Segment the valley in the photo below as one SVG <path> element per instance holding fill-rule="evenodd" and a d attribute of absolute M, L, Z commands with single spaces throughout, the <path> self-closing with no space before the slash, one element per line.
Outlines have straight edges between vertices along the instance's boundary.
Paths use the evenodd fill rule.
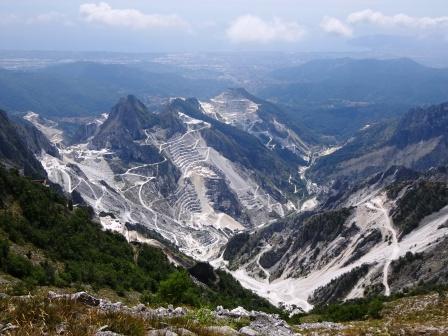
<path fill-rule="evenodd" d="M 313 172 L 315 163 L 340 154 L 342 146 L 314 148 L 314 152 L 289 130 L 286 135 L 276 134 L 278 123 L 270 124 L 271 119 L 264 120 L 255 116 L 259 107 L 240 92 L 230 91 L 209 103 L 200 102 L 198 111 L 190 112 L 184 100 L 174 100 L 170 111 L 150 118 L 162 118 L 156 123 L 137 129 L 126 128 L 129 122 L 145 122 L 120 113 L 124 111 L 146 109 L 132 98 L 122 100 L 104 119 L 96 119 L 94 132 L 81 143 L 66 145 L 60 141 L 60 132 L 56 124 L 42 123 L 42 119 L 30 114 L 26 116 L 59 147 L 59 158 L 45 153 L 40 159 L 51 181 L 60 184 L 69 195 L 76 190 L 94 210 L 104 228 L 121 233 L 129 240 L 158 245 L 154 239 L 155 233 L 187 255 L 228 271 L 245 287 L 266 298 L 273 304 L 284 307 L 291 311 L 309 311 L 322 291 L 331 290 L 332 283 L 357 272 L 360 267 L 368 267 L 364 277 L 356 279 L 340 298 L 352 299 L 363 297 L 370 288 L 389 297 L 391 293 L 389 278 L 391 264 L 408 253 L 420 253 L 432 247 L 448 235 L 448 230 L 438 227 L 448 219 L 444 211 L 422 227 L 400 239 L 390 214 L 396 208 L 396 200 L 388 197 L 385 191 L 386 181 L 359 188 L 334 205 L 338 208 L 350 207 L 350 212 L 334 236 L 319 238 L 318 242 L 309 241 L 299 248 L 296 243 L 287 247 L 288 235 L 300 234 L 301 224 L 294 224 L 297 218 L 305 223 L 320 213 L 325 214 L 329 207 L 328 194 L 332 187 L 328 185 L 318 185 L 309 178 L 309 171 Z M 300 160 L 309 160 L 307 165 L 297 165 L 295 172 L 288 173 L 288 180 L 279 183 L 287 189 L 263 189 L 248 167 L 229 160 L 222 151 L 208 143 L 207 132 L 214 132 L 220 121 L 257 137 L 268 153 L 276 150 L 271 141 Z M 230 262 L 222 257 L 228 242 L 244 231 L 261 236 L 255 249 L 243 255 L 233 257 Z M 113 118 L 123 118 L 126 132 L 140 132 L 143 136 L 115 145 L 110 143 L 109 133 Z M 263 234 L 283 220 L 293 225 L 271 235 Z M 131 148 L 137 160 L 122 156 L 123 147 Z M 274 262 L 266 264 L 266 256 L 279 254 Z M 176 125 L 174 129 L 164 128 L 168 120 Z M 150 157 L 143 159 L 146 153 L 152 153 Z M 264 133 L 270 134 L 266 143 Z"/>
<path fill-rule="evenodd" d="M 389 270 L 391 262 L 408 253 L 418 253 L 437 245 L 439 240 L 448 237 L 448 230 L 440 228 L 441 224 L 448 220 L 448 207 L 443 208 L 439 213 L 428 218 L 424 227 L 420 228 L 398 243 L 395 230 L 391 224 L 387 209 L 382 204 L 384 197 L 375 195 L 369 200 L 358 205 L 349 221 L 357 224 L 361 228 L 355 236 L 349 238 L 348 246 L 338 250 L 339 256 L 333 260 L 320 259 L 328 255 L 333 255 L 332 251 L 338 248 L 339 238 L 333 240 L 322 254 L 322 251 L 315 260 L 309 260 L 312 270 L 304 276 L 295 277 L 292 273 L 297 263 L 292 259 L 288 260 L 284 270 L 280 277 L 272 280 L 258 278 L 246 269 L 253 263 L 252 259 L 232 273 L 244 286 L 253 290 L 262 297 L 267 297 L 272 303 L 277 304 L 281 303 L 293 311 L 296 307 L 305 311 L 310 310 L 312 306 L 309 301 L 315 291 L 330 284 L 334 280 L 363 265 L 369 265 L 369 273 L 353 285 L 352 289 L 344 296 L 350 299 L 364 297 L 365 289 L 376 282 L 380 282 L 385 289 L 381 292 L 386 296 L 390 295 L 388 280 Z M 362 238 L 375 230 L 380 231 L 383 237 L 381 241 L 370 248 L 358 259 L 352 260 L 356 250 L 361 246 Z M 268 245 L 253 258 L 259 260 L 260 256 L 272 247 Z M 313 254 L 313 250 L 305 249 L 306 254 Z M 390 236 L 392 243 L 388 242 Z"/>
<path fill-rule="evenodd" d="M 402 1 L 333 1 L 325 0 L 305 1 L 244 0 L 231 3 L 220 1 L 60 1 L 2 0 L 0 10 L 0 336 L 359 336 L 448 335 L 448 8 L 443 0 L 428 0 L 424 5 Z"/>
<path fill-rule="evenodd" d="M 245 168 L 230 161 L 214 148 L 208 145 L 201 132 L 211 129 L 211 124 L 178 112 L 177 117 L 182 126 L 182 132 L 166 136 L 167 130 L 158 128 L 143 129 L 144 138 L 131 142 L 141 150 L 151 148 L 156 151 L 160 161 L 138 164 L 123 161 L 115 151 L 107 148 L 92 149 L 93 137 L 85 143 L 66 146 L 51 135 L 58 134 L 57 128 L 46 127 L 30 114 L 25 117 L 31 120 L 59 146 L 60 159 L 47 154 L 41 156 L 41 161 L 51 181 L 60 184 L 67 193 L 79 192 L 85 201 L 92 206 L 104 228 L 119 232 L 130 239 L 147 240 L 144 232 L 136 233 L 132 229 L 135 225 L 142 224 L 148 232 L 153 231 L 161 234 L 164 239 L 174 244 L 183 252 L 199 260 L 211 261 L 219 256 L 220 252 L 230 236 L 241 231 L 266 225 L 275 216 L 283 217 L 288 212 L 297 207 L 290 199 L 282 203 L 250 177 L 250 172 Z M 167 177 L 165 172 L 169 163 L 178 170 L 179 177 L 175 185 L 170 185 L 170 195 L 163 194 Z M 101 123 L 97 122 L 97 127 L 101 128 Z"/>

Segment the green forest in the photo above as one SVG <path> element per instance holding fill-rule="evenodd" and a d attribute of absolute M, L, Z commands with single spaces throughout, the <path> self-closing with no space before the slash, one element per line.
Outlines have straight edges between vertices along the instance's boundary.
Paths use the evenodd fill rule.
<path fill-rule="evenodd" d="M 70 201 L 51 189 L 19 175 L 17 171 L 10 171 L 0 168 L 0 271 L 21 280 L 15 286 L 29 291 L 38 286 L 77 287 L 87 284 L 96 289 L 107 288 L 114 290 L 118 295 L 124 295 L 128 291 L 135 291 L 141 293 L 141 301 L 148 304 L 182 304 L 196 307 L 221 305 L 231 308 L 241 305 L 247 308 L 273 312 L 277 309 L 250 291 L 245 289 L 229 274 L 223 271 L 216 271 L 217 281 L 208 287 L 196 284 L 186 269 L 174 266 L 160 249 L 143 244 L 129 244 L 121 234 L 101 230 L 101 226 L 91 220 L 92 209 L 80 207 L 73 208 Z M 32 261 L 33 248 L 43 253 L 45 257 L 39 262 Z M 23 254 L 15 252 L 18 246 L 29 250 Z"/>

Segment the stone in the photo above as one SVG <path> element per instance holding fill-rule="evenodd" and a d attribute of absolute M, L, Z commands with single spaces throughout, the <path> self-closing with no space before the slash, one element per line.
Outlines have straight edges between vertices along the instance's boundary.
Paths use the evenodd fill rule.
<path fill-rule="evenodd" d="M 183 316 L 187 314 L 187 310 L 183 307 L 178 307 L 174 309 L 173 313 L 177 316 Z"/>
<path fill-rule="evenodd" d="M 147 307 L 143 304 L 141 303 L 137 305 L 132 308 L 133 311 L 136 312 L 143 312 L 147 310 Z"/>
<path fill-rule="evenodd" d="M 10 296 L 9 295 L 4 293 L 0 293 L 0 300 L 5 300 L 9 298 Z"/>
<path fill-rule="evenodd" d="M 247 310 L 240 306 L 230 311 L 230 314 L 232 314 L 232 316 L 239 317 L 249 317 L 250 315 L 250 314 Z"/>
<path fill-rule="evenodd" d="M 259 314 L 257 318 L 248 326 L 259 334 L 266 336 L 293 336 L 296 334 L 292 330 L 290 326 L 283 320 L 278 318 L 276 315 L 272 315 L 266 314 L 265 315 Z"/>
<path fill-rule="evenodd" d="M 166 309 L 162 307 L 155 309 L 155 315 L 160 317 L 164 317 L 169 315 L 169 311 Z"/>
<path fill-rule="evenodd" d="M 0 331 L 1 334 L 5 333 L 7 331 L 11 331 L 19 328 L 18 326 L 14 325 L 11 323 L 7 323 L 7 324 L 3 326 L 3 327 Z"/>
<path fill-rule="evenodd" d="M 79 292 L 72 295 L 71 298 L 77 301 L 90 306 L 98 306 L 101 302 L 100 300 L 85 292 Z"/>
<path fill-rule="evenodd" d="M 238 331 L 237 331 L 232 328 L 228 326 L 211 326 L 205 328 L 207 331 L 213 334 L 219 334 L 227 336 L 237 336 L 239 335 Z"/>
<path fill-rule="evenodd" d="M 230 316 L 230 311 L 227 309 L 223 308 L 223 306 L 219 306 L 217 307 L 216 307 L 215 311 L 215 315 L 219 317 L 224 316 Z"/>
<path fill-rule="evenodd" d="M 61 335 L 63 335 L 65 332 L 67 328 L 67 324 L 65 323 L 60 323 L 62 324 L 58 324 L 55 328 L 55 330 L 56 334 Z"/>
<path fill-rule="evenodd" d="M 307 330 L 320 329 L 325 329 L 340 330 L 345 329 L 344 325 L 338 323 L 330 322 L 318 322 L 316 323 L 303 323 L 299 325 L 300 330 L 301 329 Z"/>
<path fill-rule="evenodd" d="M 105 326 L 101 326 L 97 331 L 97 332 L 102 331 L 103 331 L 107 330 L 108 326 L 109 325 L 103 325 Z"/>
<path fill-rule="evenodd" d="M 166 328 L 164 329 L 160 329 L 150 330 L 147 334 L 147 336 L 178 336 L 178 334 L 177 333 L 170 330 Z"/>
<path fill-rule="evenodd" d="M 250 327 L 246 326 L 239 330 L 239 333 L 246 336 L 255 336 L 259 335 L 259 333 Z"/>
<path fill-rule="evenodd" d="M 176 331 L 177 334 L 181 336 L 197 336 L 197 334 L 193 332 L 191 332 L 191 331 L 184 328 L 177 328 Z"/>

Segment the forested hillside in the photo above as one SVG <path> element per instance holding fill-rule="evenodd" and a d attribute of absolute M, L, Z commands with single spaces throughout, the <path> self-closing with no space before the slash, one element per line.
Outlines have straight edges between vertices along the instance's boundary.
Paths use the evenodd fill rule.
<path fill-rule="evenodd" d="M 185 269 L 172 264 L 160 249 L 143 244 L 129 244 L 122 235 L 102 230 L 99 224 L 90 219 L 91 210 L 87 208 L 73 208 L 71 202 L 48 188 L 19 175 L 15 170 L 9 172 L 0 167 L 0 278 L 4 278 L 13 285 L 12 291 L 27 292 L 38 286 L 50 286 L 66 288 L 88 285 L 95 289 L 108 288 L 123 296 L 131 291 L 140 293 L 142 302 L 156 304 L 169 303 L 195 306 L 208 305 L 212 306 L 221 305 L 233 307 L 243 304 L 246 308 L 271 311 L 276 311 L 267 301 L 242 288 L 230 275 L 220 271 L 215 273 L 216 280 L 211 287 L 197 285 Z"/>

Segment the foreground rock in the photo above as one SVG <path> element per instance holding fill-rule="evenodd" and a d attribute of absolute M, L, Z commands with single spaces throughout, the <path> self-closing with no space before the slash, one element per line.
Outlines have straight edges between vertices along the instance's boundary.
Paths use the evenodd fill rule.
<path fill-rule="evenodd" d="M 237 318 L 249 318 L 251 321 L 249 326 L 244 327 L 239 330 L 239 333 L 248 336 L 255 336 L 259 335 L 270 336 L 286 336 L 295 335 L 290 326 L 276 314 L 269 314 L 257 311 L 248 311 L 242 307 L 238 307 L 232 310 L 225 309 L 221 306 L 218 306 L 215 311 L 215 315 L 218 317 Z"/>
<path fill-rule="evenodd" d="M 295 335 L 290 326 L 276 314 L 269 314 L 257 311 L 248 311 L 241 306 L 231 310 L 218 306 L 212 313 L 217 320 L 247 320 L 249 325 L 242 328 L 238 331 L 228 326 L 223 325 L 205 327 L 211 333 L 232 336 L 240 335 L 253 336 L 261 335 L 268 336 L 291 336 Z M 146 319 L 161 318 L 173 318 L 186 316 L 189 312 L 185 307 L 174 307 L 170 304 L 167 308 L 161 307 L 154 309 L 149 308 L 142 304 L 139 304 L 133 307 L 129 307 L 119 302 L 114 303 L 107 300 L 97 298 L 85 292 L 80 292 L 72 294 L 58 294 L 50 291 L 47 296 L 52 300 L 73 300 L 106 312 L 118 312 L 128 314 Z M 163 329 L 152 330 L 148 332 L 148 336 L 157 336 L 161 335 L 172 336 L 182 335 L 183 336 L 193 336 L 196 334 L 189 330 L 182 328 L 177 328 L 167 327 Z M 114 334 L 106 330 L 98 330 L 96 336 L 106 336 Z"/>
<path fill-rule="evenodd" d="M 117 312 L 126 313 L 134 316 L 138 316 L 144 318 L 166 318 L 181 317 L 186 315 L 188 311 L 183 307 L 175 308 L 169 304 L 168 308 L 161 307 L 154 309 L 148 308 L 143 304 L 139 304 L 133 307 L 129 307 L 120 302 L 112 302 L 107 300 L 95 298 L 95 297 L 85 292 L 80 292 L 72 294 L 59 294 L 52 292 L 48 292 L 48 298 L 54 300 L 62 299 L 69 300 L 73 300 L 89 306 L 96 307 L 101 310 L 108 312 Z"/>
<path fill-rule="evenodd" d="M 346 328 L 345 326 L 339 323 L 329 322 L 317 322 L 315 323 L 304 323 L 300 324 L 300 328 L 304 330 L 314 330 L 318 329 L 337 330 L 342 330 Z"/>
<path fill-rule="evenodd" d="M 239 335 L 238 331 L 228 326 L 210 326 L 212 327 L 207 327 L 206 330 L 210 332 L 212 334 L 219 334 L 227 336 L 235 336 Z"/>

